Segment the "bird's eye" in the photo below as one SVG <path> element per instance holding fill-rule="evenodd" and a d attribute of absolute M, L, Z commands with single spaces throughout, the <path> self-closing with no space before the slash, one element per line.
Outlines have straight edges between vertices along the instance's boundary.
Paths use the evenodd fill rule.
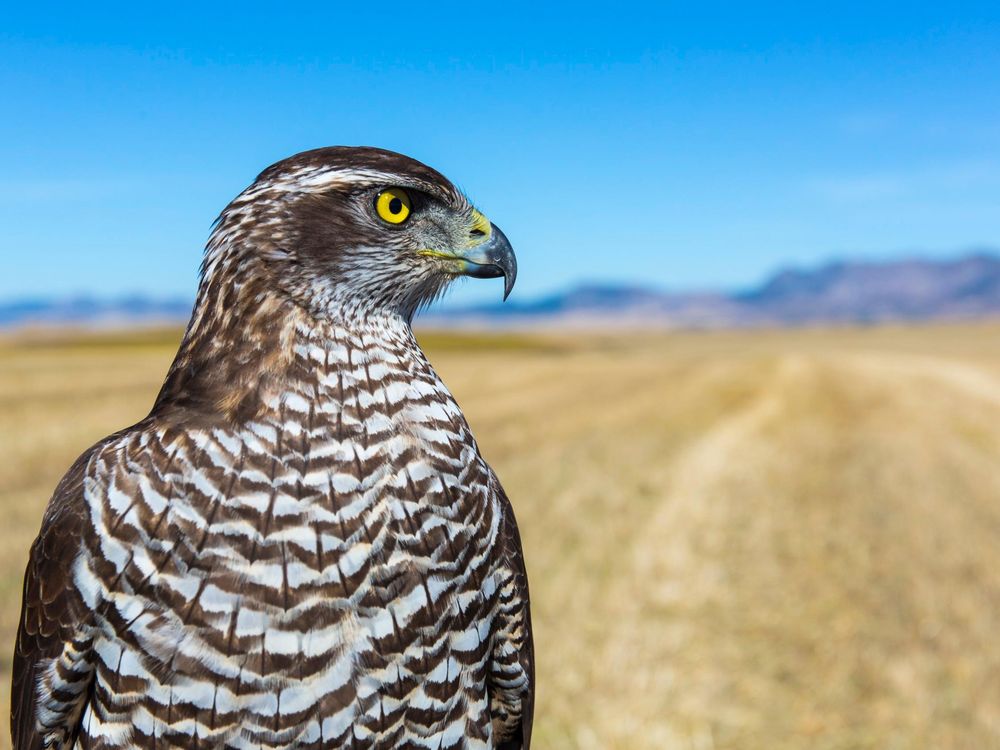
<path fill-rule="evenodd" d="M 400 188 L 389 188 L 380 192 L 375 199 L 375 208 L 380 218 L 391 224 L 400 224 L 407 220 L 411 212 L 411 201 L 407 192 Z"/>

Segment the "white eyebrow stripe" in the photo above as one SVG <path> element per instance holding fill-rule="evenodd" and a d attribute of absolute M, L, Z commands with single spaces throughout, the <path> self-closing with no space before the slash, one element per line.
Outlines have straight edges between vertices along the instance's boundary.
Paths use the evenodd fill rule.
<path fill-rule="evenodd" d="M 303 188 L 308 189 L 346 183 L 361 184 L 393 184 L 399 182 L 399 175 L 368 169 L 349 169 L 324 169 L 313 175 L 307 176 L 296 174 L 290 175 L 289 179 L 293 188 Z"/>
<path fill-rule="evenodd" d="M 251 186 L 235 199 L 233 203 L 244 203 L 254 199 L 266 192 L 309 192 L 328 188 L 339 185 L 369 186 L 376 185 L 396 185 L 404 182 L 398 174 L 368 169 L 309 167 Z"/>

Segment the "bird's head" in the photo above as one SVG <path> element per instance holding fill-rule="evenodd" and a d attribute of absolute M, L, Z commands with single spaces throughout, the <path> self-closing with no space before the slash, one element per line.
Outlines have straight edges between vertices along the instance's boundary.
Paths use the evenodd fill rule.
<path fill-rule="evenodd" d="M 228 277 L 244 290 L 256 288 L 256 294 L 281 293 L 319 317 L 358 316 L 387 311 L 409 318 L 422 306 L 436 298 L 456 277 L 504 278 L 504 300 L 509 294 L 516 278 L 516 259 L 507 238 L 443 175 L 413 159 L 389 151 L 362 147 L 331 147 L 305 152 L 270 166 L 222 212 L 216 224 L 205 257 L 203 285 Z M 235 294 L 232 290 L 217 289 L 218 294 Z M 248 286 L 250 276 L 258 281 Z"/>

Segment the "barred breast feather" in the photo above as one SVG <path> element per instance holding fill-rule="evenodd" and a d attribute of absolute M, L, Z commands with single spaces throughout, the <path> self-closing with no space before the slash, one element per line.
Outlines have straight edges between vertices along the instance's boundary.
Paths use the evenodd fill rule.
<path fill-rule="evenodd" d="M 515 522 L 504 491 L 484 460 L 457 404 L 424 357 L 405 322 L 384 319 L 368 327 L 305 324 L 293 317 L 283 325 L 280 373 L 257 383 L 254 406 L 196 412 L 157 408 L 146 420 L 101 442 L 79 460 L 55 492 L 25 575 L 25 599 L 15 658 L 13 731 L 15 748 L 456 748 L 527 747 L 531 718 L 532 669 L 526 581 Z"/>

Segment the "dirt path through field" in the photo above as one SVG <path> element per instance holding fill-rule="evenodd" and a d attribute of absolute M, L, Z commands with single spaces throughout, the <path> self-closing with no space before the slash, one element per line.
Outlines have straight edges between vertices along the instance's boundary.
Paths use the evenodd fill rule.
<path fill-rule="evenodd" d="M 644 479 L 662 487 L 662 499 L 622 549 L 633 565 L 606 593 L 614 609 L 598 618 L 611 625 L 596 645 L 601 679 L 594 682 L 601 696 L 588 726 L 577 729 L 575 744 L 582 747 L 834 748 L 839 747 L 991 747 L 997 745 L 1000 667 L 993 628 L 1000 622 L 1000 578 L 981 559 L 1000 539 L 1000 487 L 993 450 L 978 456 L 967 444 L 973 431 L 997 424 L 1000 389 L 990 375 L 967 365 L 860 355 L 841 357 L 786 355 L 769 362 L 740 365 L 758 388 L 741 406 L 720 417 L 668 460 L 649 468 Z"/>

